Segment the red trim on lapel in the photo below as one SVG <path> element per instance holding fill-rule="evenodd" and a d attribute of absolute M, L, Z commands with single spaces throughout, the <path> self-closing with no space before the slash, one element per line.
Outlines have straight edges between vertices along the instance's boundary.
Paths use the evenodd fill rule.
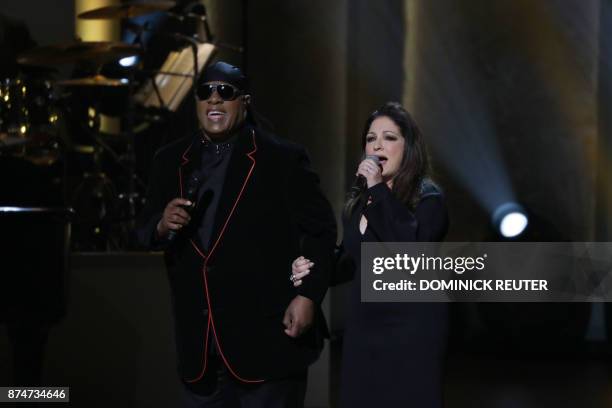
<path fill-rule="evenodd" d="M 182 155 L 182 159 L 181 166 L 185 165 L 186 164 L 190 161 L 188 157 L 186 157 L 186 155 L 190 150 L 193 145 L 193 141 L 183 153 Z"/>
<path fill-rule="evenodd" d="M 206 263 L 207 259 L 207 258 L 191 238 L 190 240 L 189 240 L 193 247 L 199 255 L 203 258 Z"/>
<path fill-rule="evenodd" d="M 204 344 L 203 355 L 202 359 L 203 359 L 202 365 L 203 367 L 199 375 L 193 379 L 184 380 L 189 383 L 193 383 L 201 380 L 205 373 L 206 372 L 208 359 L 207 360 L 208 345 L 208 341 L 211 324 L 211 314 L 209 309 L 205 334 L 205 339 Z M 203 269 L 206 269 L 206 264 L 204 264 Z M 206 273 L 203 271 L 204 275 Z M 197 246 L 196 249 L 197 251 Z"/>
<path fill-rule="evenodd" d="M 179 184 L 179 193 L 181 198 L 183 198 L 183 184 L 182 173 L 182 169 L 180 166 L 178 170 Z"/>
<path fill-rule="evenodd" d="M 226 367 L 231 374 L 237 379 L 242 382 L 247 383 L 260 383 L 266 381 L 262 379 L 256 380 L 251 380 L 240 377 L 234 370 L 227 359 L 224 353 L 220 344 L 219 338 L 216 331 L 212 309 L 210 303 L 210 298 L 208 294 L 208 286 L 206 273 L 204 273 L 205 285 L 206 292 L 209 309 L 209 317 L 211 321 L 212 329 L 213 334 L 215 338 L 215 342 L 220 355 Z M 204 369 L 201 374 L 202 376 L 204 373 Z"/>
<path fill-rule="evenodd" d="M 212 331 L 214 336 L 218 351 L 228 371 L 238 380 L 245 383 L 260 383 L 266 381 L 262 379 L 254 380 L 244 379 L 237 374 L 232 367 L 223 352 L 217 333 L 209 294 L 207 276 L 207 263 L 217 247 L 223 236 L 227 226 L 240 200 L 257 162 L 253 156 L 257 152 L 257 148 L 254 130 L 252 133 L 253 150 L 245 155 L 253 162 L 249 170 L 239 193 L 229 214 L 226 219 L 217 239 L 212 248 L 207 256 L 200 250 L 193 240 L 189 240 L 195 250 L 204 260 L 204 266 L 202 271 L 205 291 L 209 314 L 209 319 L 207 327 L 207 332 L 205 350 L 205 354 L 207 354 L 208 340 L 208 326 L 212 327 Z M 185 381 L 192 383 L 198 381 L 202 378 L 205 373 L 206 367 L 206 359 L 205 357 L 204 367 L 198 376 L 194 379 Z"/>
<path fill-rule="evenodd" d="M 209 311 L 206 328 L 205 335 L 205 340 L 203 354 L 202 360 L 203 359 L 202 365 L 203 367 L 199 375 L 193 379 L 185 380 L 185 382 L 190 383 L 194 383 L 201 380 L 205 373 L 207 368 L 207 363 L 208 341 L 211 324 L 211 316 Z"/>
<path fill-rule="evenodd" d="M 179 183 L 179 187 L 180 197 L 183 198 L 183 185 L 182 170 L 182 166 L 183 166 L 190 162 L 189 158 L 185 156 L 189 153 L 193 145 L 193 140 L 192 142 L 182 154 L 181 157 L 182 160 L 178 169 Z"/>
<path fill-rule="evenodd" d="M 221 240 L 223 236 L 227 226 L 241 198 L 245 188 L 251 176 L 256 164 L 256 160 L 253 156 L 257 151 L 257 147 L 255 139 L 255 134 L 253 130 L 252 132 L 253 150 L 245 155 L 253 162 L 234 204 L 221 230 L 217 239 L 209 252 L 209 258 L 213 254 L 216 248 Z"/>

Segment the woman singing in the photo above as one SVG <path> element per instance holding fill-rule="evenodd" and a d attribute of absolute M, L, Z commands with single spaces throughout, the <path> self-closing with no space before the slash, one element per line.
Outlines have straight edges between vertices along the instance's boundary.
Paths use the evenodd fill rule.
<path fill-rule="evenodd" d="M 448 221 L 444 198 L 437 186 L 428 178 L 429 164 L 423 137 L 411 116 L 400 104 L 389 102 L 371 114 L 366 122 L 362 138 L 362 145 L 366 158 L 359 164 L 356 174 L 364 177 L 368 185 L 361 194 L 349 194 L 344 209 L 344 237 L 337 263 L 337 275 L 356 275 L 351 284 L 348 315 L 344 335 L 341 378 L 340 407 L 424 407 L 433 408 L 442 406 L 442 368 L 447 332 L 447 306 L 442 303 L 361 303 L 360 298 L 360 242 L 386 242 L 441 241 L 447 232 Z M 298 287 L 306 277 L 313 264 L 301 256 L 292 263 L 292 279 Z M 377 156 L 378 161 L 370 156 Z"/>

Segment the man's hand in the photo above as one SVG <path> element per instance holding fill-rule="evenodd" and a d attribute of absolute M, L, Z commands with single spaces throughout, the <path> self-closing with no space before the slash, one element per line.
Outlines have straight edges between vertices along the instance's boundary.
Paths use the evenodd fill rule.
<path fill-rule="evenodd" d="M 288 336 L 295 338 L 300 336 L 302 334 L 312 325 L 314 316 L 314 302 L 308 298 L 300 295 L 297 295 L 288 306 L 283 319 L 283 323 L 286 327 L 285 332 Z"/>
<path fill-rule="evenodd" d="M 157 233 L 160 238 L 166 237 L 170 230 L 178 231 L 179 230 L 190 222 L 191 217 L 183 207 L 188 207 L 194 204 L 190 201 L 180 198 L 175 198 L 166 205 L 161 219 L 157 225 Z"/>

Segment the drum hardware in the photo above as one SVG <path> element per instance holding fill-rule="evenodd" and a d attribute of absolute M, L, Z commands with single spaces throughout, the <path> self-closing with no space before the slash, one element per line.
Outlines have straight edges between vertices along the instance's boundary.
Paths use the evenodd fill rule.
<path fill-rule="evenodd" d="M 166 109 L 173 112 L 177 110 L 192 87 L 194 83 L 194 72 L 200 73 L 206 62 L 213 56 L 216 51 L 215 46 L 209 43 L 196 43 L 177 51 L 170 52 L 161 68 L 155 75 L 154 79 L 135 94 L 136 101 L 148 108 L 157 108 Z M 192 55 L 197 54 L 196 60 Z M 199 65 L 197 59 L 201 62 Z"/>
<path fill-rule="evenodd" d="M 78 145 L 70 151 L 91 154 L 93 159 L 93 173 L 84 173 L 81 180 L 71 194 L 65 194 L 66 199 L 76 209 L 79 222 L 75 224 L 76 249 L 90 250 L 120 249 L 111 245 L 113 224 L 119 222 L 118 209 L 124 202 L 135 204 L 126 212 L 131 217 L 130 222 L 134 221 L 138 194 L 133 190 L 145 184 L 135 175 L 135 162 L 131 140 L 127 140 L 128 148 L 127 159 L 121 156 L 100 137 L 98 108 L 88 109 L 86 130 L 93 145 L 88 148 Z M 129 91 L 128 100 L 132 100 L 131 93 L 133 85 L 133 73 L 126 79 L 116 79 L 105 77 L 100 73 L 103 63 L 113 61 L 127 56 L 140 55 L 140 46 L 121 43 L 99 42 L 78 42 L 70 44 L 65 44 L 36 48 L 20 55 L 19 62 L 23 64 L 40 65 L 53 65 L 67 63 L 88 63 L 94 67 L 95 75 L 58 81 L 54 83 L 62 89 L 73 89 L 81 87 L 94 88 L 110 88 L 127 87 Z M 128 200 L 119 198 L 112 180 L 102 172 L 101 154 L 103 153 L 118 165 L 120 169 L 128 174 Z M 67 186 L 70 173 L 67 169 L 64 173 L 64 186 Z M 122 238 L 122 243 L 128 240 Z"/>
<path fill-rule="evenodd" d="M 106 86 L 111 87 L 124 86 L 128 86 L 129 84 L 127 79 L 116 79 L 108 78 L 100 74 L 88 77 L 76 78 L 64 80 L 57 81 L 56 84 L 62 86 Z"/>
<path fill-rule="evenodd" d="M 120 224 L 124 223 L 123 209 L 125 200 L 122 194 L 118 194 L 117 186 L 112 178 L 105 173 L 103 163 L 103 158 L 110 158 L 112 164 L 131 179 L 134 175 L 134 166 L 130 159 L 120 154 L 106 142 L 100 129 L 100 112 L 95 108 L 89 108 L 88 113 L 87 124 L 81 123 L 83 133 L 87 138 L 90 144 L 76 144 L 72 146 L 72 152 L 77 153 L 90 164 L 90 171 L 86 171 L 70 197 L 70 204 L 76 209 L 78 221 L 75 225 L 75 250 L 95 250 L 104 251 L 125 249 L 128 228 Z M 139 178 L 140 185 L 145 185 Z"/>
<path fill-rule="evenodd" d="M 126 57 L 141 55 L 141 46 L 128 44 L 120 42 L 88 42 L 78 41 L 76 42 L 46 46 L 37 47 L 22 53 L 17 57 L 17 62 L 22 65 L 45 66 L 66 64 L 82 62 L 99 65 Z"/>
<path fill-rule="evenodd" d="M 120 155 L 104 138 L 100 128 L 100 113 L 96 106 L 88 108 L 87 125 L 82 128 L 92 145 L 75 145 L 73 151 L 89 155 L 93 158 L 93 170 L 77 187 L 71 203 L 77 210 L 85 213 L 87 220 L 84 221 L 88 226 L 76 232 L 82 234 L 82 241 L 94 249 L 121 249 L 121 245 L 126 246 L 128 241 L 129 232 L 133 229 L 139 203 L 142 199 L 139 192 L 146 189 L 145 184 L 135 172 L 135 154 L 133 146 L 132 121 L 133 111 L 132 96 L 134 80 L 132 71 L 129 77 L 119 85 L 128 87 L 127 98 L 128 104 L 124 118 L 127 132 L 122 133 L 124 145 L 127 151 Z M 127 186 L 122 194 L 118 194 L 112 179 L 104 175 L 102 163 L 102 155 L 110 159 L 112 164 L 123 174 L 127 175 Z M 104 87 L 117 85 L 104 78 L 97 77 L 101 79 L 92 81 L 90 78 L 61 81 L 62 86 L 69 87 L 85 85 Z M 97 209 L 93 211 L 81 206 L 92 206 Z M 94 222 L 97 215 L 98 223 Z M 86 197 L 92 194 L 96 197 Z M 105 241 L 108 248 L 103 246 Z"/>
<path fill-rule="evenodd" d="M 197 35 L 189 36 L 179 33 L 161 33 L 165 36 L 189 45 L 178 51 L 171 51 L 160 69 L 156 71 L 140 71 L 150 81 L 135 94 L 135 101 L 147 108 L 155 108 L 166 109 L 172 112 L 176 111 L 189 91 L 195 84 L 195 80 L 208 59 L 213 55 L 216 50 L 215 46 L 208 42 L 201 40 Z M 141 48 L 145 49 L 142 33 L 153 31 L 148 24 L 141 25 L 130 21 L 125 21 L 127 29 L 136 34 L 135 42 L 140 42 Z M 205 17 L 198 14 L 188 13 L 198 17 L 202 20 L 208 38 L 210 38 L 210 31 Z M 184 16 L 174 13 L 166 12 L 167 15 L 178 18 Z M 202 60 L 202 64 L 197 63 Z"/>
<path fill-rule="evenodd" d="M 58 140 L 60 131 L 59 126 L 59 107 L 50 81 L 24 77 L 7 79 L 0 82 L 0 145 L 11 154 L 18 157 L 22 157 L 36 164 L 45 165 L 55 164 L 60 155 Z"/>
<path fill-rule="evenodd" d="M 76 221 L 73 226 L 75 238 L 74 243 L 74 248 L 78 250 L 108 250 L 109 236 L 110 226 L 115 215 L 115 210 L 117 198 L 115 187 L 111 180 L 103 173 L 84 173 L 81 181 L 74 191 L 71 198 L 71 206 L 76 210 Z"/>
<path fill-rule="evenodd" d="M 206 43 L 212 43 L 216 48 L 232 51 L 240 54 L 244 52 L 244 48 L 227 43 L 221 42 L 215 39 L 211 32 L 206 14 L 188 13 L 182 14 L 171 12 L 166 12 L 165 14 L 172 18 L 182 22 L 188 19 L 193 19 L 201 21 L 203 30 L 204 31 L 191 37 L 201 44 Z M 203 35 L 204 39 L 201 38 Z M 172 35 L 177 33 L 173 33 Z"/>
<path fill-rule="evenodd" d="M 116 164 L 128 174 L 131 180 L 141 188 L 146 189 L 145 183 L 134 173 L 134 161 L 133 152 L 128 147 L 126 154 L 122 155 L 118 154 L 112 147 L 101 138 L 99 134 L 94 134 L 92 136 L 97 145 L 106 153 L 110 156 L 114 163 Z"/>
<path fill-rule="evenodd" d="M 174 76 L 186 78 L 192 78 L 193 74 L 184 73 L 167 71 L 159 70 L 153 70 L 151 71 L 141 71 L 149 75 L 157 75 Z"/>
<path fill-rule="evenodd" d="M 2 133 L 1 135 L 0 133 L 0 152 L 4 149 L 9 149 L 27 144 L 28 140 L 24 138 L 20 137 L 10 136 L 6 133 Z"/>

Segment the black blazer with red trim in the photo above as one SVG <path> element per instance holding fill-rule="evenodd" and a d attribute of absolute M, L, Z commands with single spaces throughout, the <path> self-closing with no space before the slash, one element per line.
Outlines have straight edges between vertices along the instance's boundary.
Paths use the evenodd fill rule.
<path fill-rule="evenodd" d="M 152 249 L 165 249 L 165 257 L 173 298 L 180 371 L 186 383 L 198 383 L 208 372 L 207 350 L 211 347 L 207 339 L 217 342 L 222 360 L 232 374 L 241 381 L 252 382 L 282 377 L 305 367 L 319 357 L 321 328 L 318 324 L 296 340 L 285 335 L 282 319 L 288 304 L 298 293 L 320 304 L 327 290 L 336 233 L 335 219 L 330 205 L 320 190 L 318 178 L 310 169 L 307 154 L 302 147 L 246 127 L 239 136 L 231 156 L 216 214 L 211 242 L 208 249 L 204 249 L 193 224 L 182 231 L 173 244 L 164 248 L 155 248 L 155 228 L 167 203 L 182 194 L 192 171 L 200 166 L 199 136 L 182 139 L 160 150 L 154 159 L 147 204 L 139 217 L 136 233 L 140 242 Z M 301 254 L 315 262 L 310 275 L 298 289 L 294 288 L 289 280 L 292 260 Z"/>

